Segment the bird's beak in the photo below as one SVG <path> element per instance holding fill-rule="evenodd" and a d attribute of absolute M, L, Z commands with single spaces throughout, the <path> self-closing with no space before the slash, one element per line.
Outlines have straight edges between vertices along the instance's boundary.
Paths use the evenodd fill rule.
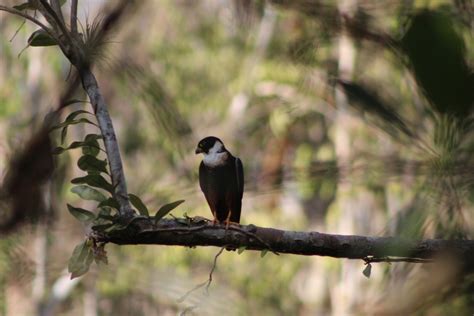
<path fill-rule="evenodd" d="M 198 147 L 197 149 L 196 147 L 195 154 L 197 154 L 203 153 L 203 150 L 202 149 Z"/>

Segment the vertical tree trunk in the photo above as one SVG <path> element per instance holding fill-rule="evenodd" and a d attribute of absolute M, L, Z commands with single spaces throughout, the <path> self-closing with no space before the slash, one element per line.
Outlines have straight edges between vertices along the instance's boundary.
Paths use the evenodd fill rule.
<path fill-rule="evenodd" d="M 337 109 L 337 113 L 334 125 L 334 143 L 338 166 L 340 179 L 345 181 L 338 181 L 338 188 L 335 206 L 339 209 L 340 216 L 338 222 L 337 232 L 345 234 L 362 233 L 359 229 L 357 219 L 357 212 L 364 208 L 362 198 L 348 179 L 350 175 L 348 171 L 351 165 L 352 143 L 354 137 L 354 122 L 348 112 L 348 97 L 342 89 L 336 89 L 335 94 L 335 100 Z M 361 293 L 356 290 L 360 288 L 361 264 L 358 262 L 343 261 L 341 266 L 338 281 L 334 283 L 331 289 L 331 310 L 333 315 L 348 315 L 353 313 L 353 307 Z M 337 43 L 338 55 L 338 73 L 340 79 L 351 81 L 354 73 L 354 67 L 356 52 L 354 43 L 347 33 L 343 24 Z M 343 15 L 352 16 L 355 11 L 357 3 L 356 0 L 340 0 L 338 5 L 342 24 L 343 22 Z"/>
<path fill-rule="evenodd" d="M 51 180 L 42 186 L 42 193 L 43 197 L 42 201 L 43 205 L 37 207 L 44 207 L 47 213 L 46 218 L 37 224 L 34 240 L 34 257 L 35 267 L 34 265 L 35 274 L 32 283 L 32 297 L 33 305 L 38 313 L 40 313 L 46 292 L 47 278 L 48 235 L 49 227 L 48 215 L 52 213 L 50 211 L 51 205 Z M 40 85 L 41 75 L 43 70 L 42 66 L 43 50 L 36 49 L 28 50 L 29 62 L 27 80 L 28 98 L 28 102 L 31 108 L 31 113 L 34 126 L 42 122 L 40 115 L 44 98 L 40 90 Z"/>
<path fill-rule="evenodd" d="M 45 297 L 46 292 L 47 268 L 46 270 L 47 263 L 48 241 L 48 223 L 42 223 L 37 225 L 36 230 L 36 234 L 34 242 L 35 260 L 35 275 L 32 284 L 32 297 L 34 305 L 39 312 L 42 307 L 43 301 Z"/>

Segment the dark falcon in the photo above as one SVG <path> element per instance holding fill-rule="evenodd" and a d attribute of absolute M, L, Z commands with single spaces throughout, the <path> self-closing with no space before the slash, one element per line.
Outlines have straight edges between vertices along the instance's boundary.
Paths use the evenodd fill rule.
<path fill-rule="evenodd" d="M 227 226 L 231 223 L 239 224 L 241 212 L 241 204 L 243 193 L 244 181 L 243 168 L 241 160 L 230 153 L 218 137 L 210 136 L 203 139 L 199 142 L 195 152 L 197 154 L 202 153 L 204 156 L 199 168 L 199 180 L 201 189 L 208 203 L 214 218 L 214 223 L 219 222 L 224 222 Z"/>

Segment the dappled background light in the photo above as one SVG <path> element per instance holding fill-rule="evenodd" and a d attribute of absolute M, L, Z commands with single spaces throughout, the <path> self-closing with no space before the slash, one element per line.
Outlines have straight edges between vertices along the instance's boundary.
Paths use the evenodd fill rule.
<path fill-rule="evenodd" d="M 162 204 L 182 199 L 186 202 L 171 212 L 173 216 L 212 216 L 198 184 L 199 157 L 193 153 L 197 142 L 205 136 L 217 135 L 244 164 L 245 184 L 241 223 L 284 229 L 358 235 L 472 239 L 474 226 L 472 153 L 474 149 L 472 108 L 474 104 L 473 45 L 472 35 L 474 7 L 470 1 L 328 1 L 298 0 L 286 1 L 138 1 L 131 4 L 118 24 L 92 51 L 96 73 L 116 129 L 130 192 L 140 196 L 153 214 Z M 426 313 L 432 315 L 473 313 L 473 271 L 447 259 L 435 264 L 374 264 L 370 279 L 363 276 L 364 262 L 322 257 L 310 257 L 225 251 L 219 256 L 210 286 L 191 290 L 208 279 L 218 248 L 107 245 L 109 265 L 94 268 L 70 287 L 56 303 L 47 300 L 57 282 L 68 279 L 65 270 L 74 246 L 89 232 L 67 212 L 66 202 L 86 208 L 91 205 L 71 193 L 69 180 L 82 174 L 75 164 L 81 153 L 75 149 L 55 158 L 54 167 L 36 151 L 24 151 L 36 138 L 44 140 L 37 132 L 47 113 L 56 106 L 70 78 L 69 65 L 56 47 L 23 49 L 35 26 L 0 11 L 0 146 L 1 205 L 3 226 L 18 230 L 0 241 L 0 309 L 7 315 L 35 314 L 39 307 L 46 305 L 59 314 L 76 315 L 245 315 L 321 315 Z M 79 1 L 79 16 L 84 34 L 116 5 L 114 1 L 84 1 Z M 65 145 L 98 130 L 92 125 L 70 125 Z M 91 105 L 86 103 L 66 106 L 63 116 Z M 34 161 L 45 173 L 28 172 Z M 47 146 L 59 145 L 60 133 L 52 133 L 54 143 Z M 86 95 L 79 91 L 73 98 L 85 101 Z M 5 5 L 17 5 L 19 1 L 1 1 Z"/>

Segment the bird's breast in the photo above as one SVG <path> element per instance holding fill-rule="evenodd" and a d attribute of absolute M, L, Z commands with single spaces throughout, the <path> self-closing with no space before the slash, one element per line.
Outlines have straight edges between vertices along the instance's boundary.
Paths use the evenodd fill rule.
<path fill-rule="evenodd" d="M 203 162 L 206 166 L 211 168 L 225 165 L 227 161 L 229 156 L 227 152 L 224 152 L 220 153 L 216 153 L 208 154 L 204 155 L 204 157 Z"/>

